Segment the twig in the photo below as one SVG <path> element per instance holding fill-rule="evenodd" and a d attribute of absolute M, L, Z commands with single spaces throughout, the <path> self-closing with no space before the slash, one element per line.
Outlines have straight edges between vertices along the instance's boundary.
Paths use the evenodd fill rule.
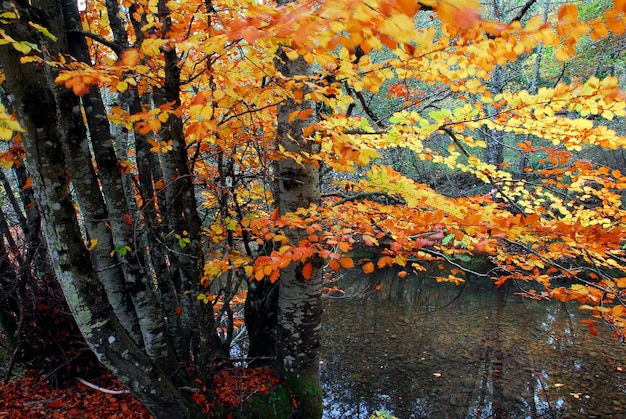
<path fill-rule="evenodd" d="M 85 385 L 91 388 L 107 394 L 117 395 L 126 394 L 130 394 L 130 390 L 112 390 L 104 388 L 89 382 L 79 377 L 76 377 L 76 380 Z"/>

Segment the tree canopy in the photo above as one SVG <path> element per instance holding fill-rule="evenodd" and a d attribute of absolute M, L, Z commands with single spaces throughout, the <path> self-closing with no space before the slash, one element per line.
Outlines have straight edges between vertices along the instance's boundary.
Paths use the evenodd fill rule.
<path fill-rule="evenodd" d="M 247 296 L 245 319 L 256 356 L 277 357 L 276 366 L 295 396 L 295 417 L 313 417 L 321 413 L 317 357 L 321 313 L 322 271 L 358 268 L 367 274 L 392 266 L 401 267 L 400 277 L 422 270 L 425 263 L 447 264 L 437 281 L 462 282 L 468 272 L 491 277 L 497 285 L 516 280 L 521 294 L 538 299 L 576 300 L 595 317 L 611 325 L 617 337 L 624 338 L 626 285 L 623 193 L 626 181 L 621 169 L 580 158 L 589 149 L 622 150 L 626 140 L 610 125 L 626 116 L 625 94 L 615 73 L 548 80 L 530 66 L 548 52 L 556 64 L 572 61 L 581 43 L 610 42 L 626 33 L 626 1 L 618 0 L 589 17 L 579 15 L 576 5 L 563 4 L 553 11 L 532 0 L 515 11 L 507 22 L 498 7 L 491 15 L 475 1 L 375 0 L 272 2 L 235 0 L 191 2 L 157 0 L 105 1 L 35 0 L 3 4 L 0 19 L 0 54 L 4 91 L 0 116 L 0 138 L 8 142 L 2 157 L 5 170 L 25 166 L 29 175 L 16 178 L 22 191 L 33 191 L 54 273 L 85 339 L 103 364 L 122 379 L 156 417 L 200 417 L 202 400 L 217 360 L 229 358 L 228 351 L 243 320 L 232 306 Z M 393 158 L 412 159 L 433 171 L 458 172 L 475 187 L 472 194 L 444 194 L 399 166 Z M 356 258 L 353 249 L 362 245 L 376 250 L 376 257 Z M 27 221 L 3 233 L 4 240 L 25 234 Z M 506 66 L 518 66 L 516 76 L 506 80 Z M 476 259 L 489 267 L 478 273 L 473 266 Z M 26 204 L 13 206 L 16 215 L 27 211 Z"/>

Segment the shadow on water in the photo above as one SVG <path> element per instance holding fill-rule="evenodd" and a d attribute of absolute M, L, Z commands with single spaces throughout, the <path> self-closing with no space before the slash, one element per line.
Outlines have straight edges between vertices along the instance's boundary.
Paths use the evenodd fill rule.
<path fill-rule="evenodd" d="M 580 323 L 586 313 L 578 310 L 576 304 L 531 301 L 515 296 L 512 289 L 497 289 L 485 279 L 469 280 L 464 285 L 440 284 L 427 275 L 400 279 L 390 270 L 369 278 L 356 271 L 347 275 L 337 284 L 347 293 L 343 298 L 328 298 L 325 305 L 321 372 L 324 391 L 325 418 L 367 418 L 376 410 L 383 409 L 400 418 L 605 418 L 626 417 L 626 346 L 612 341 L 608 330 L 601 327 L 599 336 L 592 336 L 585 325 Z"/>

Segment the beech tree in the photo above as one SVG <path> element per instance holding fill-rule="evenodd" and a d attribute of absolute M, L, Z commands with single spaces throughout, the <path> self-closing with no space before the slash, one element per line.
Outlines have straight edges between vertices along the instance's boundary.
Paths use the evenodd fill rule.
<path fill-rule="evenodd" d="M 590 331 L 596 334 L 595 317 L 611 325 L 616 335 L 623 338 L 625 278 L 622 268 L 625 233 L 621 194 L 626 184 L 622 172 L 575 159 L 574 153 L 591 144 L 612 149 L 624 147 L 625 139 L 598 122 L 626 116 L 624 94 L 614 76 L 529 91 L 494 91 L 488 87 L 502 66 L 532 54 L 539 45 L 553 49 L 557 60 L 568 61 L 583 36 L 595 40 L 624 35 L 626 2 L 618 0 L 598 18 L 583 23 L 574 5 L 563 5 L 554 13 L 526 15 L 507 23 L 483 19 L 475 1 L 350 0 L 345 2 L 171 1 L 89 1 L 82 10 L 70 0 L 35 0 L 2 4 L 0 58 L 8 97 L 1 115 L 0 136 L 24 156 L 54 271 L 84 338 L 100 361 L 125 383 L 155 417 L 199 417 L 206 415 L 214 367 L 230 361 L 228 351 L 240 322 L 233 305 L 248 290 L 245 315 L 252 355 L 270 359 L 291 392 L 293 417 L 320 417 L 322 408 L 317 355 L 321 323 L 322 267 L 332 271 L 360 266 L 365 274 L 390 266 L 402 266 L 401 277 L 423 269 L 422 264 L 445 261 L 454 267 L 437 280 L 461 283 L 473 257 L 488 259 L 495 284 L 516 280 L 523 294 L 538 299 L 578 300 L 591 314 Z M 449 198 L 389 167 L 378 151 L 405 148 L 418 158 L 464 172 L 493 191 L 486 195 Z M 480 159 L 486 146 L 478 130 L 516 135 L 520 152 L 539 156 L 543 164 L 515 179 L 498 158 Z M 405 99 L 401 110 L 372 126 L 363 92 L 377 94 L 384 83 L 398 83 L 392 94 Z M 443 108 L 428 109 L 400 88 L 404 81 L 444 87 L 454 93 Z M 360 179 L 335 181 L 321 194 L 319 168 L 335 173 L 361 171 Z M 379 257 L 354 261 L 349 254 L 355 244 L 375 247 Z M 439 133 L 450 139 L 447 153 L 431 150 L 428 141 Z M 414 22 L 419 13 L 428 13 L 434 25 L 417 28 Z M 384 59 L 372 60 L 370 53 L 385 50 Z M 352 114 L 357 102 L 366 116 Z M 530 134 L 544 142 L 524 141 Z"/>

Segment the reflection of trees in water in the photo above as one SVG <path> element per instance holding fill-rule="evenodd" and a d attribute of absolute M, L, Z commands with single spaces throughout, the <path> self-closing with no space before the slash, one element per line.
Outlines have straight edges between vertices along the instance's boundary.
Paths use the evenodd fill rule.
<path fill-rule="evenodd" d="M 566 305 L 522 301 L 507 290 L 496 291 L 491 285 L 470 280 L 465 288 L 438 283 L 426 276 L 398 279 L 393 271 L 378 276 L 345 278 L 342 285 L 349 298 L 332 300 L 326 305 L 322 374 L 325 390 L 326 418 L 365 418 L 376 409 L 384 408 L 400 417 L 493 417 L 559 417 L 582 407 L 608 413 L 607 403 L 590 406 L 594 398 L 576 400 L 570 394 L 580 381 L 594 382 L 581 372 L 625 358 L 626 350 L 620 346 L 608 362 L 606 356 L 612 351 L 588 338 Z M 607 397 L 625 397 L 614 380 L 605 380 L 588 391 Z M 567 384 L 561 388 L 553 385 L 567 378 Z M 382 286 L 381 291 L 373 291 L 379 282 Z"/>

